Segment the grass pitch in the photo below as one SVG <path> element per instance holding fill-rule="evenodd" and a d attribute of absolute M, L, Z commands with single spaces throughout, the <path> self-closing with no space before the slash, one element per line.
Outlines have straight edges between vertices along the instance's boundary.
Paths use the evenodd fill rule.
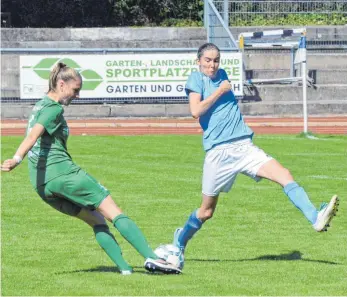
<path fill-rule="evenodd" d="M 111 261 L 96 243 L 92 230 L 81 221 L 61 214 L 42 202 L 30 185 L 26 160 L 11 173 L 2 173 L 1 206 L 1 296 L 147 296 L 214 296 L 218 295 L 249 296 L 261 295 L 274 296 L 298 295 L 335 296 L 347 295 L 347 191 L 346 178 L 347 166 L 346 157 L 347 137 L 321 136 L 316 141 L 294 136 L 268 136 L 255 136 L 254 142 L 290 169 L 297 182 L 305 188 L 317 208 L 320 202 L 329 200 L 336 192 L 340 198 L 340 209 L 328 232 L 321 234 L 315 232 L 303 216 L 288 200 L 278 185 L 265 180 L 259 183 L 240 175 L 230 193 L 221 195 L 214 218 L 207 222 L 188 245 L 183 275 L 149 275 L 142 267 L 144 260 L 119 234 L 115 229 L 111 228 L 122 248 L 124 256 L 136 268 L 132 276 L 122 276 L 117 273 Z M 174 230 L 185 222 L 190 213 L 199 206 L 201 198 L 201 179 L 204 154 L 201 143 L 201 136 L 71 136 L 68 144 L 73 160 L 110 190 L 113 198 L 118 204 L 141 228 L 153 249 L 162 243 L 171 243 Z M 2 160 L 13 155 L 23 137 L 2 137 Z"/>

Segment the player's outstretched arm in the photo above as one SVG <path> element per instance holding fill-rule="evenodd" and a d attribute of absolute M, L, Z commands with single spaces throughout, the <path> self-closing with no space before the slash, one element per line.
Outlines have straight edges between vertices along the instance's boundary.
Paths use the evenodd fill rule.
<path fill-rule="evenodd" d="M 45 129 L 41 124 L 35 124 L 34 126 L 26 137 L 22 142 L 16 152 L 12 159 L 8 159 L 4 161 L 1 165 L 1 171 L 10 171 L 20 164 L 28 152 L 34 145 L 39 137 L 44 133 Z"/>
<path fill-rule="evenodd" d="M 205 100 L 201 101 L 201 95 L 197 93 L 191 92 L 189 95 L 189 99 L 190 109 L 191 113 L 194 118 L 198 118 L 204 114 L 205 114 L 208 109 L 224 94 L 230 91 L 231 89 L 231 85 L 229 81 L 225 79 L 220 85 L 216 91 L 214 92 L 208 97 Z"/>

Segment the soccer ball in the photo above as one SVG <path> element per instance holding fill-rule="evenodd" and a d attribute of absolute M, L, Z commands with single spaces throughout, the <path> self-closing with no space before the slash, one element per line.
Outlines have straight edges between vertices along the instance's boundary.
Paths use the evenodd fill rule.
<path fill-rule="evenodd" d="M 162 244 L 154 250 L 155 254 L 159 257 L 165 260 L 169 263 L 175 266 L 181 270 L 183 269 L 184 263 L 184 256 L 180 249 L 172 244 Z"/>

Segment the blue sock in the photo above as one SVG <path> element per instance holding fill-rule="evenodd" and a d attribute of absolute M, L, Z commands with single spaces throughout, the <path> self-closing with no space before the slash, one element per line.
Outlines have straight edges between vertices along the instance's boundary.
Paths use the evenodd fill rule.
<path fill-rule="evenodd" d="M 203 223 L 200 219 L 198 219 L 196 215 L 197 211 L 196 209 L 190 216 L 184 226 L 179 235 L 178 241 L 181 248 L 185 248 L 188 242 L 193 236 L 201 227 Z"/>
<path fill-rule="evenodd" d="M 292 182 L 292 183 L 287 184 L 283 189 L 285 193 L 289 198 L 294 205 L 299 209 L 300 209 L 307 219 L 313 224 L 316 222 L 317 216 L 317 210 L 314 205 L 310 201 L 308 196 L 303 188 L 299 186 L 296 182 Z"/>

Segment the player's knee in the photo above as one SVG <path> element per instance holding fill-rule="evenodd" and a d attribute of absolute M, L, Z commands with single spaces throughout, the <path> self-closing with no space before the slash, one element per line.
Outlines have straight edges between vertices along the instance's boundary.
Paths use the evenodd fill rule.
<path fill-rule="evenodd" d="M 283 168 L 283 173 L 288 179 L 292 179 L 293 178 L 289 169 L 285 168 Z"/>
<path fill-rule="evenodd" d="M 109 233 L 109 229 L 108 225 L 104 224 L 96 224 L 98 225 L 94 225 L 93 228 L 94 232 L 96 235 L 100 233 Z"/>
<path fill-rule="evenodd" d="M 92 211 L 88 209 L 82 208 L 80 212 L 78 213 L 77 217 L 85 222 L 92 227 L 93 227 L 96 225 L 106 225 L 106 222 L 104 218 L 100 213 L 96 211 Z"/>
<path fill-rule="evenodd" d="M 201 210 L 199 214 L 200 216 L 201 221 L 205 222 L 207 220 L 211 219 L 213 217 L 214 211 L 213 209 L 207 209 L 205 210 Z"/>

